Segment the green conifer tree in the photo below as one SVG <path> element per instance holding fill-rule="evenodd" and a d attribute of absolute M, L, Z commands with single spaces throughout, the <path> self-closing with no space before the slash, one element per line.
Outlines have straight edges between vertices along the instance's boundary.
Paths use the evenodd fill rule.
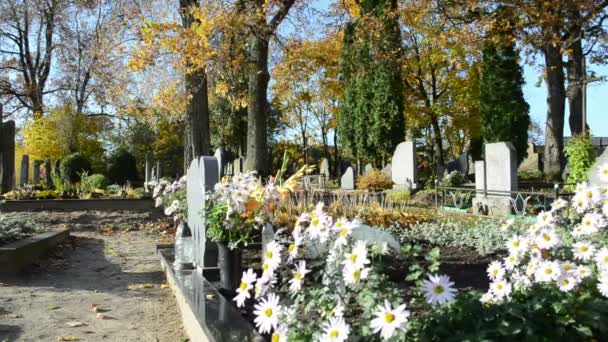
<path fill-rule="evenodd" d="M 519 163 L 527 156 L 528 130 L 530 124 L 529 107 L 524 98 L 522 88 L 524 81 L 521 67 L 518 62 L 518 54 L 513 43 L 487 43 L 483 50 L 482 76 L 480 82 L 480 101 L 481 133 L 483 141 L 487 143 L 506 141 L 512 142 L 516 149 Z"/>
<path fill-rule="evenodd" d="M 342 74 L 345 90 L 340 110 L 338 131 L 342 143 L 356 157 L 366 157 L 378 160 L 391 155 L 396 145 L 404 139 L 405 129 L 405 120 L 403 112 L 403 101 L 401 73 L 399 61 L 401 56 L 401 37 L 397 18 L 395 14 L 396 0 L 366 0 L 359 2 L 361 16 L 347 26 L 345 33 L 345 46 L 342 58 Z"/>

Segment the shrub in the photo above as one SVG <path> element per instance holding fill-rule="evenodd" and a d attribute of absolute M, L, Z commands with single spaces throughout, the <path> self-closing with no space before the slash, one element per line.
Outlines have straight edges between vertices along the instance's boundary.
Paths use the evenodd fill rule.
<path fill-rule="evenodd" d="M 52 190 L 41 190 L 43 191 L 38 191 L 36 194 L 36 199 L 55 199 L 59 197 L 56 191 Z"/>
<path fill-rule="evenodd" d="M 101 174 L 94 174 L 90 176 L 89 175 L 88 180 L 93 188 L 95 189 L 104 190 L 108 187 L 109 183 L 109 181 L 106 176 L 105 176 Z"/>
<path fill-rule="evenodd" d="M 84 172 L 91 173 L 91 164 L 89 159 L 78 153 L 75 153 L 64 158 L 61 163 L 60 167 L 61 177 L 69 182 L 74 183 L 79 182 L 81 179 L 80 174 Z"/>
<path fill-rule="evenodd" d="M 458 187 L 464 185 L 466 182 L 466 177 L 462 172 L 455 170 L 451 172 L 445 177 L 444 177 L 441 183 L 442 186 L 451 187 Z"/>
<path fill-rule="evenodd" d="M 124 185 L 128 181 L 135 181 L 137 177 L 136 159 L 132 154 L 125 149 L 121 148 L 116 151 L 109 159 L 108 174 L 110 181 L 117 184 Z"/>
<path fill-rule="evenodd" d="M 380 171 L 374 170 L 366 175 L 360 177 L 357 181 L 357 188 L 361 190 L 374 191 L 379 191 L 388 189 L 392 188 L 393 183 L 389 177 Z"/>
<path fill-rule="evenodd" d="M 568 160 L 568 165 L 569 173 L 567 181 L 568 184 L 575 184 L 580 182 L 587 181 L 587 173 L 595 160 L 592 148 L 590 134 L 581 134 L 572 138 L 565 149 L 565 154 Z"/>

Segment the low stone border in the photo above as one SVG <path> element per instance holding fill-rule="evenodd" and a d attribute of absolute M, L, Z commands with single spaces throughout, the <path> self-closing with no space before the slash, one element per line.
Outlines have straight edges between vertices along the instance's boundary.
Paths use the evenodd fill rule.
<path fill-rule="evenodd" d="M 154 201 L 148 197 L 143 199 L 60 199 L 38 200 L 5 200 L 0 203 L 0 212 L 37 211 L 77 211 L 86 210 L 109 211 L 146 211 L 155 209 Z"/>
<path fill-rule="evenodd" d="M 209 282 L 203 275 L 200 269 L 190 270 L 173 270 L 174 248 L 161 248 L 167 246 L 158 246 L 157 250 L 160 256 L 161 265 L 166 274 L 168 283 L 173 291 L 181 313 L 184 329 L 191 342 L 221 342 L 225 341 L 254 342 L 263 342 L 264 340 L 253 327 Z"/>
<path fill-rule="evenodd" d="M 70 234 L 70 230 L 66 228 L 58 230 L 55 230 L 39 234 L 10 243 L 6 245 L 0 246 L 0 273 L 14 273 L 18 272 L 24 267 L 30 264 L 49 250 L 58 244 L 66 240 Z"/>

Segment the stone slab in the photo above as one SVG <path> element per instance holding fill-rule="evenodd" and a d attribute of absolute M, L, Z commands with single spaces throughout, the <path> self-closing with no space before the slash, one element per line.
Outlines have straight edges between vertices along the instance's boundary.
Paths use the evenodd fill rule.
<path fill-rule="evenodd" d="M 416 147 L 414 142 L 410 141 L 406 141 L 399 144 L 395 150 L 391 161 L 392 169 L 392 180 L 395 185 L 395 188 L 401 189 L 406 188 L 411 190 L 416 188 L 417 178 L 416 153 Z"/>
<path fill-rule="evenodd" d="M 59 199 L 37 200 L 5 200 L 0 202 L 0 212 L 42 211 L 134 211 L 149 211 L 158 210 L 154 205 L 154 201 L 149 198 L 143 198 L 141 199 Z"/>
<path fill-rule="evenodd" d="M 515 147 L 509 142 L 499 142 L 497 143 L 485 144 L 486 182 L 488 191 L 514 191 L 518 188 L 517 165 L 517 155 Z"/>
<path fill-rule="evenodd" d="M 354 190 L 355 188 L 355 180 L 354 171 L 352 167 L 348 167 L 343 175 L 342 174 L 340 185 L 342 190 Z"/>
<path fill-rule="evenodd" d="M 197 342 L 215 341 L 220 342 L 227 341 L 250 342 L 263 342 L 264 340 L 250 323 L 246 321 L 237 309 L 233 306 L 231 301 L 222 296 L 207 279 L 205 273 L 201 273 L 200 270 L 174 270 L 172 266 L 173 262 L 173 249 L 158 249 L 162 268 L 166 274 L 168 283 L 174 294 L 182 315 L 184 329 L 190 341 Z"/>
<path fill-rule="evenodd" d="M 30 264 L 43 255 L 51 248 L 64 241 L 70 236 L 70 229 L 60 229 L 39 234 L 10 243 L 6 245 L 0 246 L 0 273 L 14 273 L 18 272 L 26 266 Z"/>

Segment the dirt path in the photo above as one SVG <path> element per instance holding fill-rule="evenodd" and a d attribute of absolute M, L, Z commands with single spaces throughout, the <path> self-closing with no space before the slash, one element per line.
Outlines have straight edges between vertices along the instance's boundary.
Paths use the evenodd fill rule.
<path fill-rule="evenodd" d="M 148 228 L 138 227 L 141 222 L 153 222 L 158 218 L 151 214 L 131 213 L 44 213 L 34 214 L 36 218 L 57 225 L 66 225 L 72 229 L 72 238 L 70 242 L 55 250 L 50 257 L 18 276 L 0 276 L 0 341 L 57 341 L 59 337 L 76 337 L 84 341 L 179 341 L 183 335 L 180 317 L 171 291 L 160 286 L 166 282 L 158 258 L 155 254 L 155 243 L 166 241 L 171 232 L 164 237 L 157 232 L 151 234 Z M 109 319 L 99 320 L 90 304 L 97 304 Z"/>

